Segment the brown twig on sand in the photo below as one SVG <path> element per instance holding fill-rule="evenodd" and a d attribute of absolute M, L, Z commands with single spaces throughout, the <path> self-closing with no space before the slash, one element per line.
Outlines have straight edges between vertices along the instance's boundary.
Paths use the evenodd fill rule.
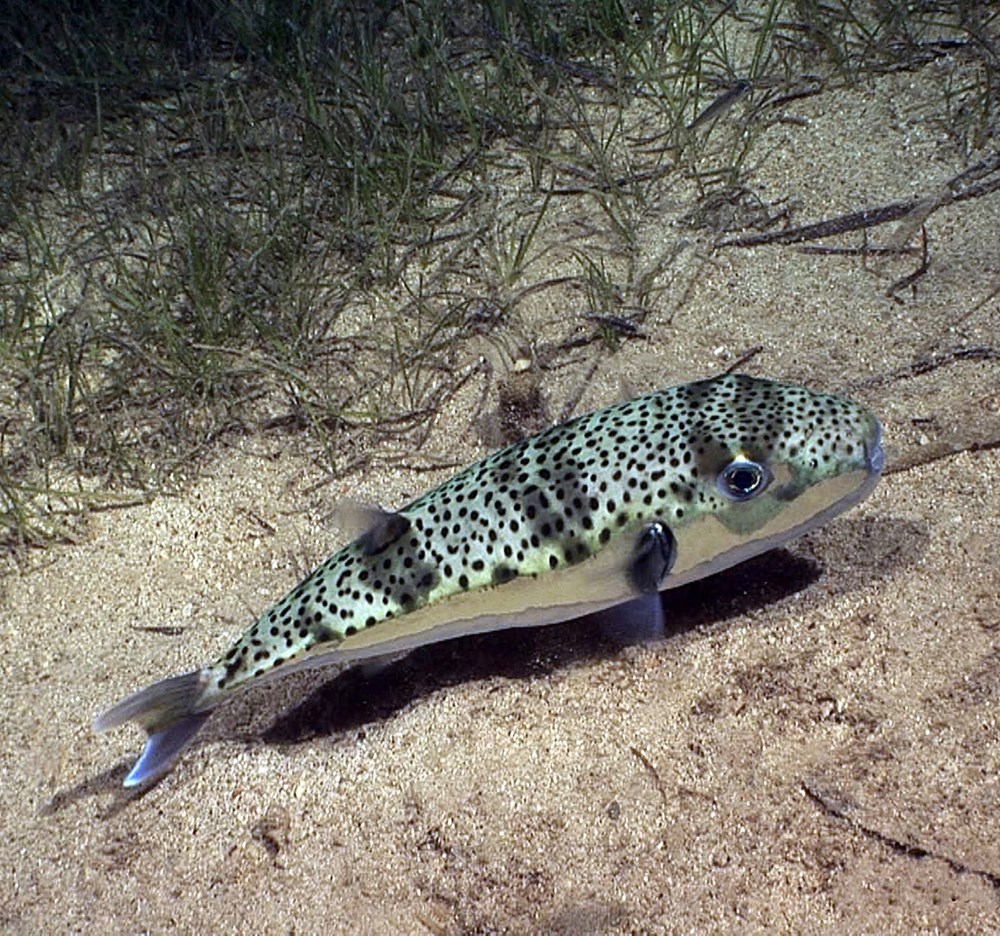
<path fill-rule="evenodd" d="M 921 226 L 921 262 L 915 270 L 891 284 L 884 294 L 898 303 L 902 304 L 903 300 L 897 296 L 896 292 L 909 286 L 913 286 L 919 278 L 925 275 L 929 267 L 928 240 L 926 226 Z"/>
<path fill-rule="evenodd" d="M 979 197 L 1000 190 L 1000 150 L 949 180 L 938 193 L 927 197 L 860 210 L 811 224 L 774 231 L 722 239 L 715 247 L 746 247 L 770 244 L 790 244 L 837 235 L 902 219 L 907 219 L 900 227 L 902 231 L 915 232 L 933 212 L 947 205 Z"/>
<path fill-rule="evenodd" d="M 968 452 L 990 451 L 1000 449 L 1000 438 L 980 440 L 974 440 L 958 445 L 948 440 L 944 440 L 928 444 L 894 459 L 884 472 L 885 476 L 903 473 Z"/>
<path fill-rule="evenodd" d="M 630 745 L 629 750 L 643 766 L 652 779 L 656 788 L 660 795 L 665 805 L 669 804 L 670 798 L 664 783 L 656 767 L 646 754 L 634 745 Z"/>
<path fill-rule="evenodd" d="M 929 859 L 944 862 L 955 874 L 967 874 L 979 877 L 995 889 L 1000 890 L 1000 875 L 986 869 L 973 867 L 960 860 L 914 843 L 901 840 L 864 823 L 853 815 L 854 807 L 834 794 L 825 792 L 812 783 L 802 780 L 800 784 L 803 792 L 825 815 L 845 822 L 865 837 L 878 843 L 895 853 L 906 857 L 920 860 Z"/>
<path fill-rule="evenodd" d="M 907 472 L 915 468 L 963 453 L 998 449 L 1000 445 L 1000 438 L 995 431 L 995 423 L 993 432 L 987 429 L 953 431 L 944 438 L 940 438 L 893 458 L 884 474 L 888 475 Z M 986 345 L 961 348 L 949 348 L 917 357 L 908 365 L 854 382 L 843 389 L 848 393 L 885 385 L 892 382 L 914 378 L 961 361 L 1000 361 L 1000 350 Z"/>
<path fill-rule="evenodd" d="M 844 256 L 863 256 L 870 257 L 915 254 L 920 249 L 909 246 L 898 247 L 890 246 L 883 246 L 873 247 L 866 244 L 857 246 L 810 245 L 800 248 L 800 252 L 815 255 Z"/>
<path fill-rule="evenodd" d="M 725 239 L 716 243 L 715 247 L 746 247 L 773 244 L 790 244 L 832 236 L 866 228 L 903 218 L 919 203 L 915 199 L 905 202 L 893 203 L 882 207 L 866 209 L 812 224 L 768 232 Z"/>
<path fill-rule="evenodd" d="M 726 368 L 723 373 L 730 374 L 742 367 L 749 361 L 764 350 L 764 344 L 757 344 L 748 349 Z"/>
<path fill-rule="evenodd" d="M 987 346 L 944 349 L 931 354 L 921 355 L 908 365 L 851 383 L 845 388 L 845 392 L 856 392 L 857 390 L 881 385 L 925 374 L 944 366 L 960 361 L 975 360 L 1000 360 L 1000 349 Z"/>

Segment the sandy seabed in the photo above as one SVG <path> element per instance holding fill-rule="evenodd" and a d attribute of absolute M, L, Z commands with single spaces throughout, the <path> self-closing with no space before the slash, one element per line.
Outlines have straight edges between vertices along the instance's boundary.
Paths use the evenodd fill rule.
<path fill-rule="evenodd" d="M 664 597 L 671 632 L 659 642 L 622 647 L 585 621 L 470 638 L 423 649 L 374 676 L 303 674 L 249 694 L 221 710 L 171 775 L 140 797 L 123 795 L 120 784 L 142 741 L 132 729 L 94 737 L 91 716 L 135 687 L 213 659 L 254 617 L 343 541 L 328 516 L 340 496 L 399 506 L 450 474 L 376 465 L 333 486 L 286 438 L 246 437 L 219 453 L 187 494 L 95 517 L 85 544 L 51 549 L 3 581 L 0 670 L 3 682 L 0 926 L 5 932 L 378 933 L 997 932 L 1000 927 L 1000 587 L 996 554 L 1000 492 L 1000 195 L 936 211 L 929 222 L 930 268 L 897 302 L 885 294 L 919 259 L 810 255 L 789 247 L 685 251 L 673 271 L 668 314 L 645 321 L 645 337 L 600 360 L 576 413 L 655 388 L 717 373 L 750 347 L 762 346 L 746 370 L 852 396 L 875 410 L 885 425 L 889 462 L 886 478 L 864 505 L 782 550 Z M 928 122 L 908 119 L 905 79 L 888 76 L 869 87 L 804 101 L 759 178 L 761 190 L 799 195 L 820 218 L 933 191 L 965 165 Z M 469 463 L 487 452 L 472 422 L 483 387 L 470 384 L 440 415 L 419 459 Z M 546 376 L 541 388 L 554 413 L 579 390 L 579 370 Z M 667 206 L 648 236 L 681 237 Z"/>

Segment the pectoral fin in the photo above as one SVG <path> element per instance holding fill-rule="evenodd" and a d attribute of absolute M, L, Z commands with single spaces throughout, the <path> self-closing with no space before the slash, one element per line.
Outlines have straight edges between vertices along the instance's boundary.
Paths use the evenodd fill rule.
<path fill-rule="evenodd" d="M 676 540 L 671 530 L 663 522 L 655 521 L 644 526 L 638 538 L 627 570 L 630 582 L 639 594 L 648 595 L 657 593 L 663 586 L 663 582 L 674 563 L 676 556 Z"/>

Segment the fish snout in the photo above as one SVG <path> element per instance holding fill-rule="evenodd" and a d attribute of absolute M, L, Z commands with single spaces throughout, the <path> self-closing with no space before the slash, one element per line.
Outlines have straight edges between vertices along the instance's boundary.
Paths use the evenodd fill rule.
<path fill-rule="evenodd" d="M 872 431 L 865 443 L 866 457 L 870 473 L 874 475 L 881 474 L 885 466 L 885 453 L 883 445 L 883 433 L 881 425 L 878 420 L 872 417 Z"/>

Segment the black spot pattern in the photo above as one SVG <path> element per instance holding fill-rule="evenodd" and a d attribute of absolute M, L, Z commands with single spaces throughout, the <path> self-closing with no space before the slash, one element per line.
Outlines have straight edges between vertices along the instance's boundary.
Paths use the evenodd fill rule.
<path fill-rule="evenodd" d="M 716 489 L 716 476 L 737 454 L 761 463 L 779 462 L 790 470 L 774 496 L 788 500 L 858 452 L 872 424 L 866 410 L 840 398 L 740 375 L 725 376 L 671 388 L 574 419 L 490 455 L 381 521 L 379 527 L 338 551 L 257 621 L 219 663 L 218 689 L 241 682 L 319 646 L 334 644 L 379 623 L 462 591 L 501 587 L 519 577 L 547 575 L 587 560 L 620 536 L 633 536 L 654 520 L 674 530 L 705 513 L 735 509 Z"/>

